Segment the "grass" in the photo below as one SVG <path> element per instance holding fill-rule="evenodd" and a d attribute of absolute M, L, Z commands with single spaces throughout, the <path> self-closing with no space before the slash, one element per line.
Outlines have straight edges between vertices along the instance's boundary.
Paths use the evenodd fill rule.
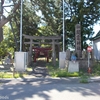
<path fill-rule="evenodd" d="M 92 76 L 100 76 L 100 62 L 96 62 L 92 68 Z"/>
<path fill-rule="evenodd" d="M 52 63 L 47 64 L 46 67 L 47 67 L 49 71 L 49 75 L 53 77 L 78 77 L 79 75 L 79 73 L 78 72 L 70 73 L 66 70 L 68 69 L 59 69 L 58 65 L 59 66 L 58 60 L 55 65 L 54 67 L 52 64 Z"/>
<path fill-rule="evenodd" d="M 26 73 L 22 73 L 16 72 L 13 76 L 13 73 L 9 72 L 0 72 L 0 78 L 17 78 L 21 77 L 21 78 L 26 76 L 27 74 Z"/>
<path fill-rule="evenodd" d="M 55 77 L 79 77 L 80 78 L 79 81 L 81 83 L 88 83 L 89 75 L 88 74 L 84 74 L 84 72 L 83 71 L 70 73 L 66 70 L 68 69 L 62 69 L 64 70 L 59 69 L 58 65 L 59 66 L 57 61 L 54 67 L 52 64 L 52 63 L 47 64 L 46 68 L 47 67 L 48 68 L 50 76 Z"/>
<path fill-rule="evenodd" d="M 88 77 L 90 75 L 86 74 L 88 72 L 86 71 L 81 70 L 78 72 L 70 73 L 66 70 L 68 69 L 59 69 L 59 63 L 57 60 L 55 66 L 50 62 L 51 63 L 46 64 L 46 68 L 48 69 L 49 73 L 50 76 L 53 77 L 80 77 L 80 82 L 83 83 L 87 83 Z M 0 78 L 13 78 L 26 77 L 24 76 L 28 75 L 28 73 L 26 73 L 32 71 L 32 69 L 30 66 L 28 69 L 27 67 L 27 72 L 24 73 L 18 73 L 17 71 L 13 77 L 13 72 L 8 73 L 10 72 L 0 72 Z M 100 62 L 97 63 L 96 62 L 92 69 L 92 74 L 91 72 L 90 76 L 100 76 Z"/>
<path fill-rule="evenodd" d="M 70 73 L 66 70 L 68 69 L 62 69 L 64 70 L 60 69 L 59 68 L 59 63 L 57 60 L 55 66 L 51 63 L 51 62 L 46 65 L 47 69 L 48 68 L 50 76 L 55 77 L 80 77 L 81 80 L 82 78 L 81 82 L 82 80 L 85 84 L 85 82 L 88 78 L 86 77 L 91 76 L 100 76 L 100 62 L 96 62 L 92 68 L 91 67 L 91 72 L 89 75 L 87 70 L 81 70 L 78 72 Z"/>
<path fill-rule="evenodd" d="M 2 71 L 4 72 L 0 71 L 0 78 L 20 78 L 21 76 L 21 78 L 26 76 L 27 74 L 28 76 L 28 72 L 32 71 L 32 68 L 27 68 L 27 71 L 25 72 L 15 72 L 13 75 L 13 68 L 11 66 L 11 72 L 9 72 L 5 71 L 7 72 Z M 0 64 L 3 64 L 1 62 L 0 60 Z"/>
<path fill-rule="evenodd" d="M 80 75 L 76 72 L 72 73 L 70 73 L 65 70 L 57 70 L 57 71 L 52 73 L 51 75 L 54 77 L 78 77 Z"/>
<path fill-rule="evenodd" d="M 89 81 L 88 82 L 89 76 L 85 74 L 81 76 L 80 77 L 80 83 L 88 83 Z"/>

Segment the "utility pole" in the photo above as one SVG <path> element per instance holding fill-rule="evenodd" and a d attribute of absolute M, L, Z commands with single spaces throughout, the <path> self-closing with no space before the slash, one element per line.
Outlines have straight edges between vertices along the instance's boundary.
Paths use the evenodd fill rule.
<path fill-rule="evenodd" d="M 64 16 L 64 0 L 63 1 L 63 53 L 65 50 L 65 29 Z"/>
<path fill-rule="evenodd" d="M 23 6 L 23 0 L 21 0 L 21 6 L 20 19 L 20 53 L 22 50 L 22 18 Z"/>

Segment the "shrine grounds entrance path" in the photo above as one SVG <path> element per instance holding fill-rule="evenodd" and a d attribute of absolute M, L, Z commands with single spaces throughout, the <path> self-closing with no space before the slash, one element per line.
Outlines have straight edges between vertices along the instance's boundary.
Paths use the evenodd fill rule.
<path fill-rule="evenodd" d="M 33 71 L 28 74 L 35 77 L 48 77 L 49 76 L 48 69 L 46 67 L 46 62 L 47 64 L 46 60 L 42 59 L 43 60 L 38 60 L 35 62 L 33 62 L 32 67 Z"/>

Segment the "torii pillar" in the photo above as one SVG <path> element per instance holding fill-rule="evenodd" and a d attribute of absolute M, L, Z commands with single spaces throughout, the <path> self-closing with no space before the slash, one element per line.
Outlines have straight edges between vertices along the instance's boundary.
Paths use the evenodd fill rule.
<path fill-rule="evenodd" d="M 55 40 L 53 38 L 52 43 L 52 62 L 54 66 L 56 63 L 56 58 L 55 45 Z"/>

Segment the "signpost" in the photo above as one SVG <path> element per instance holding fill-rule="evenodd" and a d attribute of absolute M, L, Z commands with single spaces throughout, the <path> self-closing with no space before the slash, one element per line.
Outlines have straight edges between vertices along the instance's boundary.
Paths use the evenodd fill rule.
<path fill-rule="evenodd" d="M 22 52 L 22 20 L 23 8 L 23 0 L 21 0 L 21 6 L 20 19 L 20 52 Z"/>
<path fill-rule="evenodd" d="M 88 55 L 88 73 L 92 72 L 91 71 L 91 69 L 89 65 L 90 65 L 90 53 L 92 50 L 91 46 L 89 46 L 87 47 Z"/>

